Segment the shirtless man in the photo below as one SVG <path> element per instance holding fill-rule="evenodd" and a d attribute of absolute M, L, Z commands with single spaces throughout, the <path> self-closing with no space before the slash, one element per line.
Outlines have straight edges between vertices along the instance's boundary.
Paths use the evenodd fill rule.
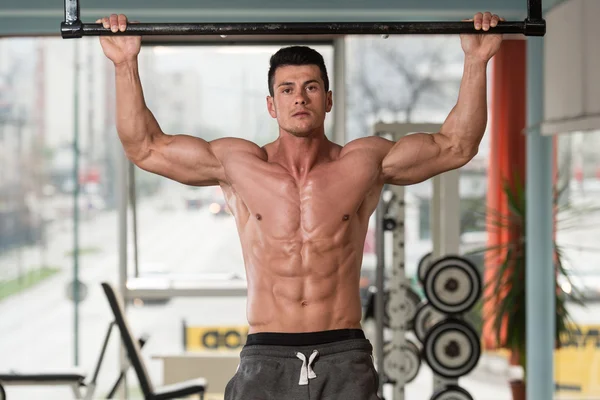
<path fill-rule="evenodd" d="M 267 110 L 279 125 L 279 139 L 262 147 L 243 139 L 223 138 L 209 142 L 194 136 L 164 133 L 145 103 L 137 63 L 141 40 L 139 36 L 102 36 L 100 40 L 104 53 L 116 66 L 117 131 L 128 159 L 142 169 L 188 185 L 201 186 L 220 185 L 235 219 L 242 246 L 248 285 L 247 308 L 249 335 L 240 356 L 240 366 L 226 388 L 225 400 L 275 400 L 316 399 L 377 400 L 378 377 L 373 364 L 371 345 L 361 329 L 359 282 L 362 252 L 370 215 L 374 212 L 384 184 L 411 185 L 464 165 L 476 155 L 487 123 L 486 86 L 486 66 L 501 45 L 502 35 L 461 35 L 461 44 L 465 54 L 464 71 L 457 102 L 438 133 L 413 133 L 394 143 L 379 137 L 367 137 L 355 140 L 342 147 L 329 141 L 324 134 L 324 121 L 333 104 L 326 69 L 321 55 L 310 48 L 294 46 L 282 49 L 271 57 L 268 79 Z M 489 13 L 477 13 L 472 20 L 476 29 L 488 30 L 503 19 Z M 112 15 L 97 21 L 114 32 L 127 30 L 127 18 L 123 15 Z"/>

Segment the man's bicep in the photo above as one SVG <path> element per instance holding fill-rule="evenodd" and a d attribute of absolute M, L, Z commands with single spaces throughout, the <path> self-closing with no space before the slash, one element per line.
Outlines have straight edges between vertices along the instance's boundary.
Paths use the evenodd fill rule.
<path fill-rule="evenodd" d="M 209 142 L 200 138 L 188 135 L 164 135 L 154 140 L 149 146 L 149 151 L 144 159 L 135 163 L 141 168 L 184 184 L 196 186 L 206 186 L 217 185 L 226 179 L 222 162 L 215 154 L 219 147 L 227 144 L 219 141 Z"/>
<path fill-rule="evenodd" d="M 441 134 L 416 133 L 405 136 L 396 142 L 384 158 L 382 164 L 382 171 L 385 183 L 401 185 L 408 185 L 422 182 L 446 171 L 457 168 L 465 164 L 464 158 L 454 150 L 448 137 Z"/>

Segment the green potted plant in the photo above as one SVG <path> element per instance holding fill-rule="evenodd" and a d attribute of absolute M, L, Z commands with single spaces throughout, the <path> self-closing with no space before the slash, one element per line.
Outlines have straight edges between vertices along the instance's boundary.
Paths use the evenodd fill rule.
<path fill-rule="evenodd" d="M 503 190 L 508 201 L 508 212 L 504 213 L 488 209 L 487 222 L 494 228 L 507 228 L 514 229 L 511 239 L 492 247 L 487 247 L 469 252 L 471 254 L 484 253 L 487 260 L 486 268 L 492 268 L 494 272 L 485 289 L 483 301 L 492 301 L 495 305 L 493 315 L 486 316 L 486 322 L 492 325 L 499 348 L 507 350 L 511 353 L 511 364 L 521 366 L 523 370 L 523 378 L 510 382 L 514 400 L 524 400 L 527 361 L 526 356 L 526 284 L 525 280 L 526 258 L 526 199 L 524 185 L 515 179 L 515 185 L 504 184 Z M 566 307 L 566 301 L 573 301 L 582 304 L 580 295 L 575 288 L 568 294 L 563 291 L 557 281 L 556 292 L 556 316 L 555 339 L 559 348 L 563 335 L 568 335 L 573 322 Z M 563 250 L 554 242 L 556 272 L 569 282 L 569 274 L 564 265 Z M 572 206 L 565 204 L 559 206 L 558 201 L 561 197 L 563 190 L 557 190 L 554 195 L 554 207 L 557 216 L 572 211 Z"/>

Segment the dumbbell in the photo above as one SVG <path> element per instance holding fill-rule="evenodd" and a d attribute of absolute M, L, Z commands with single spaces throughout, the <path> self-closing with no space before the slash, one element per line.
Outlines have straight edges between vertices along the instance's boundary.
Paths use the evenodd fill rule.
<path fill-rule="evenodd" d="M 461 387 L 457 385 L 446 385 L 440 390 L 434 393 L 430 399 L 431 400 L 473 400 L 473 398 L 468 391 Z"/>
<path fill-rule="evenodd" d="M 435 261 L 427 268 L 423 282 L 423 287 L 425 295 L 432 306 L 444 314 L 461 314 L 471 309 L 478 301 L 482 293 L 482 286 L 480 274 L 475 265 L 465 258 L 457 256 L 446 256 Z"/>
<path fill-rule="evenodd" d="M 404 385 L 409 383 L 415 379 L 418 374 L 421 364 L 421 360 L 420 351 L 417 345 L 408 339 L 403 346 L 394 346 L 392 342 L 387 342 L 384 346 L 384 373 L 386 383 L 398 385 Z"/>
<path fill-rule="evenodd" d="M 476 332 L 469 323 L 460 319 L 450 317 L 435 324 L 427 333 L 423 345 L 423 357 L 434 373 L 443 378 L 450 379 L 455 379 L 468 374 L 475 368 L 481 355 L 481 346 L 479 338 Z"/>

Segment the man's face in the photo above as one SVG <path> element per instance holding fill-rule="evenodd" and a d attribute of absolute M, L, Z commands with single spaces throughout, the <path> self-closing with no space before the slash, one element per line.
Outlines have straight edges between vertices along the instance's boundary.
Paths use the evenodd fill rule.
<path fill-rule="evenodd" d="M 304 65 L 302 66 L 285 66 L 277 68 L 274 77 L 273 91 L 275 95 L 267 97 L 267 104 L 270 115 L 277 120 L 280 128 L 297 137 L 306 137 L 323 127 L 326 114 L 332 110 L 332 91 L 326 92 L 319 67 L 315 65 Z"/>

